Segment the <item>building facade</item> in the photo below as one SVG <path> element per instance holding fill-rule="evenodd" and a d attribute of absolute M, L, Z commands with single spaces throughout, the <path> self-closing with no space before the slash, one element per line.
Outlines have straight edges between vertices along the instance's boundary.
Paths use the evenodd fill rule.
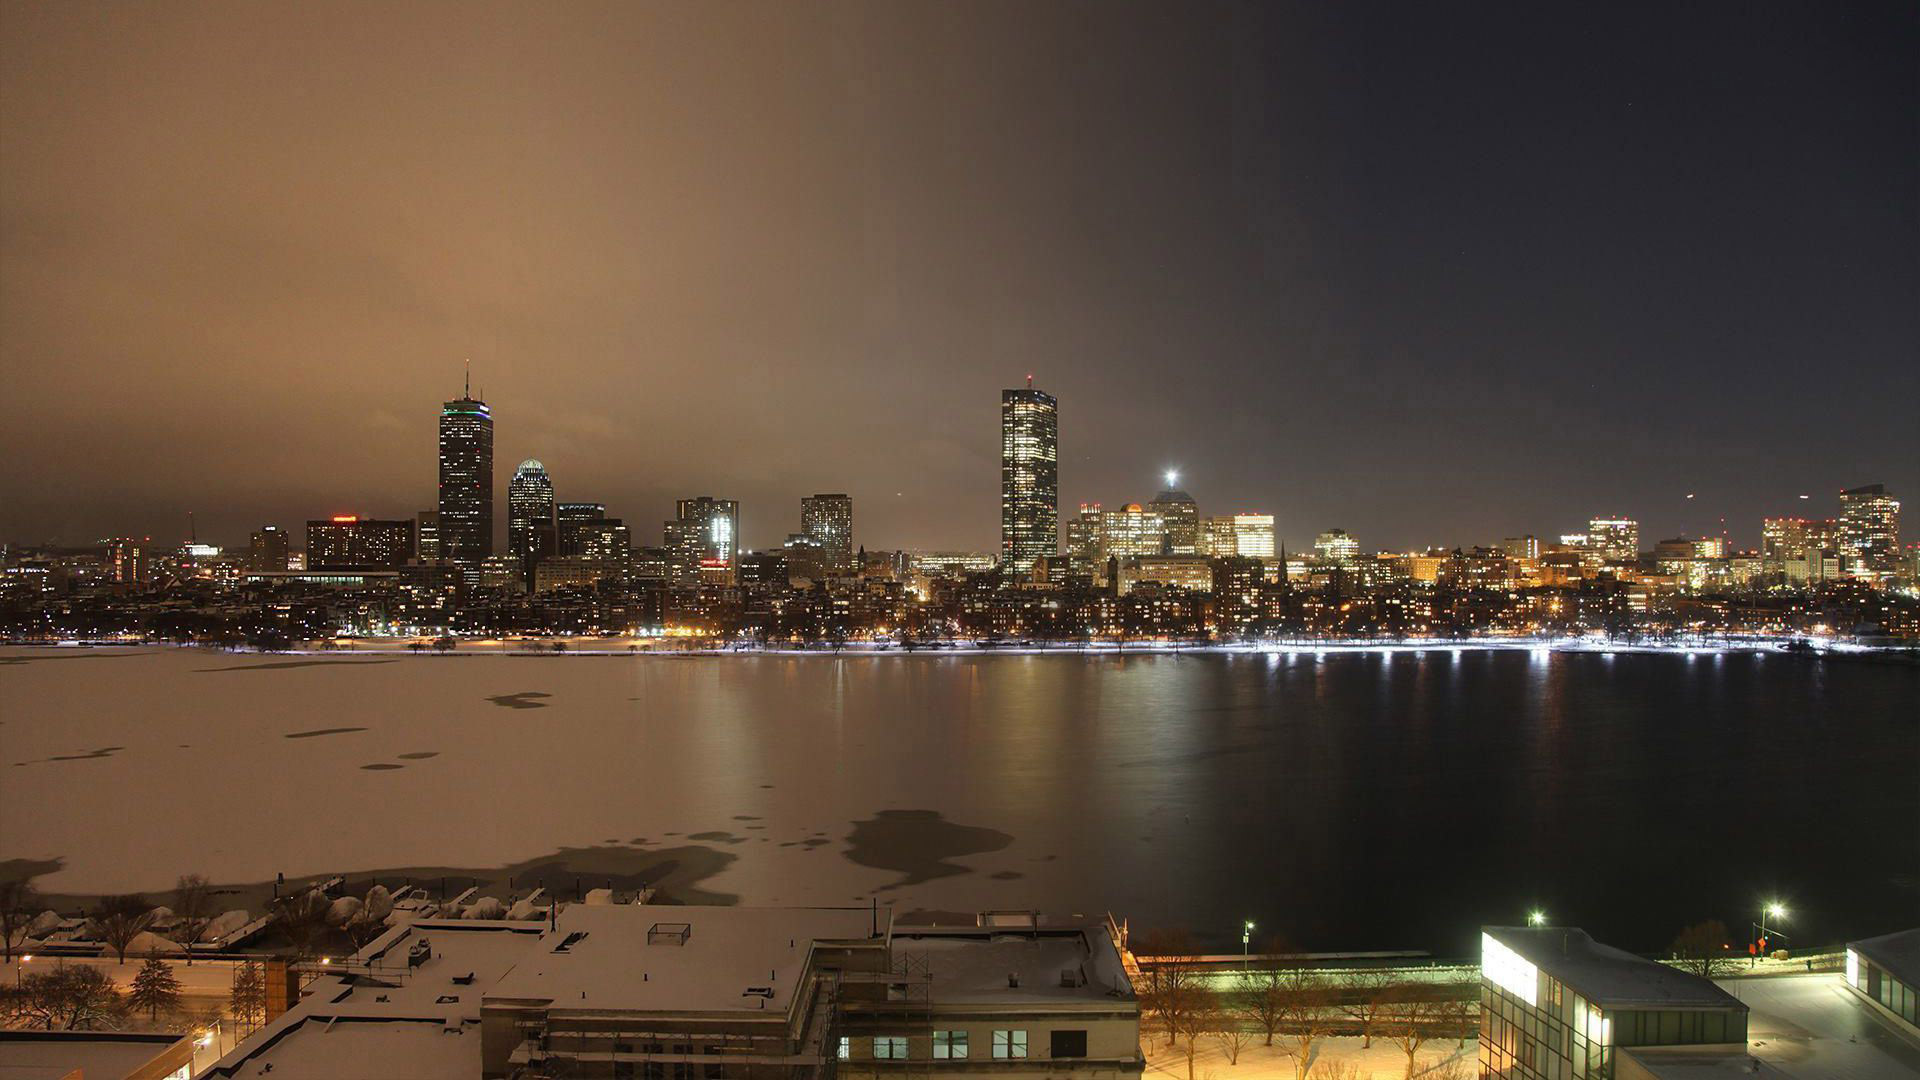
<path fill-rule="evenodd" d="M 522 561 L 528 580 L 532 581 L 534 568 L 540 560 L 559 553 L 554 486 L 543 464 L 536 459 L 528 459 L 519 465 L 509 483 L 508 552 Z"/>
<path fill-rule="evenodd" d="M 823 553 L 826 567 L 831 574 L 843 576 L 855 571 L 855 549 L 853 539 L 853 505 L 850 496 L 843 494 L 816 494 L 802 499 L 801 532 L 818 542 Z"/>
<path fill-rule="evenodd" d="M 439 425 L 439 536 L 441 557 L 457 563 L 476 564 L 493 554 L 493 420 L 487 404 L 471 397 L 470 387 L 461 399 L 444 402 Z"/>
<path fill-rule="evenodd" d="M 376 519 L 347 515 L 337 515 L 327 519 L 309 520 L 306 524 L 306 569 L 310 571 L 396 568 L 406 565 L 413 557 L 413 522 L 405 519 Z"/>
<path fill-rule="evenodd" d="M 1589 521 L 1584 551 L 1600 564 L 1632 563 L 1637 559 L 1639 550 L 1639 523 L 1634 519 L 1597 517 Z"/>
<path fill-rule="evenodd" d="M 260 571 L 286 571 L 290 566 L 291 547 L 289 534 L 277 526 L 267 525 L 251 534 L 249 548 L 249 569 Z"/>
<path fill-rule="evenodd" d="M 1872 484 L 1843 491 L 1840 496 L 1839 545 L 1848 572 L 1857 576 L 1874 576 L 1896 570 L 1899 553 L 1899 502 L 1886 492 L 1884 485 Z"/>
<path fill-rule="evenodd" d="M 1920 927 L 1895 933 L 1847 943 L 1845 958 L 1845 978 L 1848 987 L 1902 1025 L 1909 1036 L 1920 1038 L 1920 963 Z"/>
<path fill-rule="evenodd" d="M 1618 1048 L 1661 1046 L 1742 1047 L 1746 1039 L 1748 1008 L 1709 980 L 1597 943 L 1579 928 L 1535 927 L 1485 927 L 1482 938 L 1479 1075 L 1500 1080 L 1613 1080 Z"/>
<path fill-rule="evenodd" d="M 1038 560 L 1055 556 L 1059 550 L 1057 401 L 1053 396 L 1032 387 L 1030 378 L 1026 388 L 1003 390 L 1001 408 L 1002 446 L 1002 569 L 1018 575 L 1030 574 Z"/>
<path fill-rule="evenodd" d="M 676 518 L 664 524 L 665 547 L 672 553 L 672 582 L 676 585 L 731 584 L 738 551 L 738 503 L 734 500 L 701 496 L 676 500 Z"/>

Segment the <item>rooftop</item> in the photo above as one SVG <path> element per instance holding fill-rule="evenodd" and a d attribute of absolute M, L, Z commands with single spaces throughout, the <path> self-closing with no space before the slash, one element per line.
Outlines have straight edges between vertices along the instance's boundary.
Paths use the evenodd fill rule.
<path fill-rule="evenodd" d="M 1848 948 L 1865 957 L 1909 987 L 1920 987 L 1920 927 L 1848 943 Z"/>
<path fill-rule="evenodd" d="M 1597 942 L 1580 929 L 1568 927 L 1486 927 L 1484 933 L 1603 1009 L 1643 1007 L 1745 1009 L 1743 1004 L 1711 981 Z"/>
<path fill-rule="evenodd" d="M 557 935 L 551 931 L 487 994 L 492 1001 L 550 1001 L 553 1008 L 688 1013 L 755 1011 L 787 1012 L 814 941 L 882 942 L 890 929 L 891 912 L 881 909 L 874 938 L 876 913 L 868 908 L 767 908 L 696 906 L 572 905 L 559 915 Z"/>
<path fill-rule="evenodd" d="M 1730 1046 L 1720 1049 L 1703 1049 L 1695 1046 L 1620 1048 L 1621 1061 L 1615 1068 L 1618 1077 L 1645 1076 L 1660 1080 L 1731 1080 L 1757 1077 L 1761 1080 L 1787 1080 L 1789 1074 L 1748 1054 L 1744 1047 Z M 1626 1064 L 1629 1060 L 1640 1072 Z"/>
<path fill-rule="evenodd" d="M 1028 930 L 944 929 L 908 927 L 896 929 L 893 937 L 895 958 L 924 957 L 931 980 L 931 998 L 943 1006 L 977 1004 L 1032 1006 L 1097 1002 L 1131 1002 L 1134 995 L 1117 951 L 1104 932 L 1077 928 Z"/>
<path fill-rule="evenodd" d="M 36 1080 L 83 1075 L 89 1080 L 116 1080 L 133 1074 L 179 1047 L 184 1049 L 188 1037 L 182 1034 L 115 1032 L 0 1030 L 0 1080 Z"/>
<path fill-rule="evenodd" d="M 338 973 L 313 981 L 300 1003 L 221 1059 L 205 1075 L 211 1077 L 254 1076 L 270 1065 L 275 1078 L 329 1077 L 352 1074 L 351 1064 L 375 1060 L 394 1063 L 388 1075 L 409 1077 L 478 1076 L 481 1065 L 479 1028 L 481 997 L 524 956 L 540 945 L 543 923 L 450 919 L 423 920 L 388 931 L 350 960 L 338 965 Z M 415 965 L 408 961 L 416 948 L 423 958 Z"/>

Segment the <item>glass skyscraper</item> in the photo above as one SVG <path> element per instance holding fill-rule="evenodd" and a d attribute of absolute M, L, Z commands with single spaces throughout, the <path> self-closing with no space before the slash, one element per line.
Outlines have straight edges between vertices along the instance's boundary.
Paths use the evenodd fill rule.
<path fill-rule="evenodd" d="M 1003 390 L 1001 414 L 1003 443 L 1002 468 L 1002 568 L 1020 576 L 1031 572 L 1037 560 L 1058 555 L 1057 401 L 1053 396 L 1032 387 L 1030 378 L 1025 388 Z"/>
<path fill-rule="evenodd" d="M 487 404 L 471 397 L 470 385 L 461 398 L 443 403 L 439 431 L 439 532 L 441 557 L 457 563 L 478 563 L 493 554 L 493 421 Z"/>
<path fill-rule="evenodd" d="M 557 524 L 554 486 L 543 464 L 535 459 L 528 459 L 519 465 L 509 483 L 509 512 L 508 535 L 509 553 L 523 560 L 530 581 L 534 566 L 539 559 L 555 554 L 557 549 Z"/>

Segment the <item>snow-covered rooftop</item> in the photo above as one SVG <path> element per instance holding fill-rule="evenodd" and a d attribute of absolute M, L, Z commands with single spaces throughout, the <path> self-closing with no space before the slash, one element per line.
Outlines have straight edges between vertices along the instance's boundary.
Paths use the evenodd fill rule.
<path fill-rule="evenodd" d="M 39 1077 L 61 1078 L 80 1072 L 89 1077 L 120 1077 L 134 1074 L 185 1042 L 186 1035 L 155 1033 L 0 1030 L 0 1079 Z"/>
<path fill-rule="evenodd" d="M 1485 933 L 1601 1008 L 1719 1008 L 1744 1010 L 1745 1006 L 1711 981 L 1597 942 L 1580 929 L 1567 927 L 1486 927 Z"/>
<path fill-rule="evenodd" d="M 1616 1066 L 1616 1075 L 1649 1076 L 1659 1080 L 1788 1080 L 1789 1074 L 1749 1055 L 1743 1046 L 1735 1045 L 1717 1049 L 1683 1046 L 1661 1047 L 1625 1047 L 1618 1050 L 1622 1060 Z M 1641 1071 L 1634 1074 L 1626 1063 L 1629 1059 Z"/>
<path fill-rule="evenodd" d="M 931 998 L 944 1006 L 960 1004 L 1040 1005 L 1050 1003 L 1132 1000 L 1133 994 L 1118 953 L 1105 933 L 1080 929 L 1042 929 L 1037 931 L 962 929 L 895 928 L 894 957 L 924 957 L 931 980 Z"/>
<path fill-rule="evenodd" d="M 1920 927 L 1848 943 L 1847 947 L 1868 958 L 1876 965 L 1910 987 L 1920 987 Z"/>
<path fill-rule="evenodd" d="M 890 910 L 862 908 L 772 908 L 633 905 L 596 906 L 574 905 L 561 912 L 557 926 L 488 995 L 491 1000 L 542 1002 L 557 1010 L 608 1010 L 686 1013 L 757 1011 L 785 1013 L 791 1004 L 813 942 L 880 942 L 889 929 Z"/>
<path fill-rule="evenodd" d="M 270 1064 L 275 1080 L 352 1075 L 368 1061 L 382 1061 L 387 1075 L 412 1078 L 477 1077 L 481 1066 L 479 1022 L 482 995 L 531 950 L 540 948 L 542 923 L 448 919 L 420 921 L 388 931 L 349 961 L 337 965 L 339 973 L 314 980 L 300 1003 L 221 1059 L 204 1075 L 212 1077 L 251 1077 Z M 409 964 L 409 955 L 419 947 L 424 957 L 418 964 Z"/>

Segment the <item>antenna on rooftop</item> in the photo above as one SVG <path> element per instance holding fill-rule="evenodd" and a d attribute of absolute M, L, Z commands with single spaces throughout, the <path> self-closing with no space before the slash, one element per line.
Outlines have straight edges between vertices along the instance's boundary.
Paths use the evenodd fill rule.
<path fill-rule="evenodd" d="M 465 383 L 463 395 L 466 399 L 471 400 L 471 363 L 470 358 L 465 360 Z"/>

